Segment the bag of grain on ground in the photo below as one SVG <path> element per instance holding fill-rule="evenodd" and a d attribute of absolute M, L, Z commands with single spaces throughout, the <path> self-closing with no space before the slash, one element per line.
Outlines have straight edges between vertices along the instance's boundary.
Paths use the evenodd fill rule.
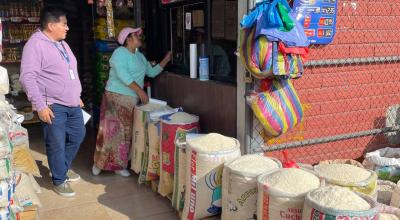
<path fill-rule="evenodd" d="M 253 154 L 251 155 L 246 155 L 229 162 L 224 165 L 222 185 L 222 213 L 221 220 L 233 220 L 252 219 L 257 213 L 257 179 L 259 175 L 282 167 L 281 162 L 274 158 L 266 157 L 262 155 Z"/>
<path fill-rule="evenodd" d="M 347 188 L 336 186 L 325 186 L 312 191 L 307 194 L 304 204 L 302 220 L 327 219 L 358 219 L 373 220 L 377 219 L 378 211 L 378 203 L 368 196 L 354 192 Z"/>
<path fill-rule="evenodd" d="M 222 194 L 222 175 L 224 163 L 239 157 L 241 155 L 239 142 L 236 139 L 213 133 L 193 139 L 188 141 L 186 169 L 186 184 L 185 202 L 181 220 L 196 220 L 211 216 L 220 214 L 222 209 L 221 192 Z"/>
<path fill-rule="evenodd" d="M 318 176 L 326 180 L 326 184 L 335 185 L 346 187 L 356 192 L 359 192 L 372 197 L 376 198 L 377 184 L 377 176 L 375 172 L 358 167 L 353 165 L 347 164 L 322 164 L 314 167 L 314 169 Z"/>
<path fill-rule="evenodd" d="M 272 220 L 301 219 L 304 202 L 306 194 L 311 191 L 320 187 L 322 184 L 319 178 L 310 171 L 296 168 L 285 168 L 281 169 L 278 169 L 262 175 L 258 179 L 257 219 L 260 220 Z"/>

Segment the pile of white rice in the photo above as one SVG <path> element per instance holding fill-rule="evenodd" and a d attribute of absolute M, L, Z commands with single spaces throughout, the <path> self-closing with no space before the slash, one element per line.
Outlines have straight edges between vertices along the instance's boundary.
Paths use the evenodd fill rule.
<path fill-rule="evenodd" d="M 353 165 L 347 164 L 322 164 L 317 166 L 316 165 L 315 169 L 321 177 L 335 180 L 336 181 L 348 183 L 356 183 L 365 181 L 369 178 L 371 177 L 371 173 L 367 170 Z"/>
<path fill-rule="evenodd" d="M 184 112 L 178 112 L 170 116 L 170 121 L 168 121 L 169 123 L 174 124 L 188 124 L 193 123 L 197 121 L 198 121 L 198 117 Z"/>
<path fill-rule="evenodd" d="M 268 171 L 275 169 L 280 168 L 280 164 L 276 161 L 275 161 L 270 158 L 261 155 L 253 154 L 251 155 L 246 155 L 239 158 L 235 160 L 228 165 L 229 166 L 231 170 L 238 172 L 243 172 L 247 174 L 254 175 L 259 175 Z"/>
<path fill-rule="evenodd" d="M 291 194 L 295 196 L 303 194 L 308 192 L 319 187 L 320 186 L 320 182 L 319 178 L 315 175 L 309 172 L 305 171 L 301 169 L 293 168 L 285 168 L 275 172 L 269 175 L 264 178 L 264 182 L 267 186 L 280 191 Z"/>
<path fill-rule="evenodd" d="M 196 138 L 194 138 L 188 141 L 188 143 L 190 146 L 195 148 L 201 151 L 210 152 L 215 152 L 234 149 L 238 144 L 236 140 L 233 138 L 227 137 L 219 134 L 213 133 L 212 133 Z"/>
<path fill-rule="evenodd" d="M 325 186 L 327 187 L 322 187 L 310 192 L 309 197 L 310 199 L 320 205 L 325 207 L 343 211 L 365 211 L 371 209 L 371 205 L 365 200 L 357 194 L 347 188 L 335 186 Z"/>

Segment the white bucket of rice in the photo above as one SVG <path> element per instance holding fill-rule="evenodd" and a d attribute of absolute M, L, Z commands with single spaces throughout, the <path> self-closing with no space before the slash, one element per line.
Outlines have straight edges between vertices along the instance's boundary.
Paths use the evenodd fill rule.
<path fill-rule="evenodd" d="M 327 186 L 316 189 L 307 194 L 304 204 L 302 220 L 327 219 L 347 219 L 351 220 L 355 219 L 364 220 L 373 220 L 377 219 L 378 211 L 378 203 L 371 198 L 371 197 L 356 193 L 345 187 L 333 186 Z"/>
<path fill-rule="evenodd" d="M 251 219 L 257 214 L 257 179 L 259 175 L 275 169 L 282 168 L 281 162 L 277 159 L 255 154 L 250 155 L 246 155 L 226 163 L 224 167 L 222 185 L 222 213 L 221 220 L 234 220 Z"/>
<path fill-rule="evenodd" d="M 236 139 L 223 136 L 219 134 L 209 134 L 204 136 L 188 140 L 186 171 L 186 186 L 184 210 L 183 209 L 182 220 L 187 220 L 200 219 L 211 216 L 220 214 L 222 208 L 221 195 L 223 166 L 226 161 L 233 160 L 241 155 L 239 142 Z"/>
<path fill-rule="evenodd" d="M 289 219 L 300 220 L 301 218 L 305 197 L 308 192 L 318 188 L 322 185 L 320 179 L 310 171 L 294 168 L 284 168 L 269 172 L 258 177 L 258 188 L 257 211 L 257 220 L 272 220 Z"/>
<path fill-rule="evenodd" d="M 322 178 L 326 180 L 326 184 L 332 185 L 336 185 L 344 187 L 347 187 L 353 191 L 362 193 L 369 196 L 376 197 L 377 187 L 377 182 L 378 178 L 375 172 L 358 167 L 354 165 L 346 164 L 321 164 L 314 167 L 315 172 Z"/>

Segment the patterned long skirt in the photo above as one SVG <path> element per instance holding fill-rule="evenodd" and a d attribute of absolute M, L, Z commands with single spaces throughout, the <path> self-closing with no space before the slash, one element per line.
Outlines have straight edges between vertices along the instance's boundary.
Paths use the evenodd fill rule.
<path fill-rule="evenodd" d="M 133 119 L 134 113 L 134 108 L 137 103 L 137 98 L 106 91 L 103 97 L 100 111 L 100 121 L 96 144 L 96 148 L 94 156 L 94 163 L 99 169 L 111 171 L 126 169 L 128 164 L 132 142 Z"/>

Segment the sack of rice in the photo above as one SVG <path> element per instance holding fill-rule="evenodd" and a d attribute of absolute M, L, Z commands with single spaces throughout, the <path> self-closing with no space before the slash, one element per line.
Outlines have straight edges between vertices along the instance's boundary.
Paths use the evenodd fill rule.
<path fill-rule="evenodd" d="M 322 161 L 318 164 L 348 164 L 356 166 L 362 168 L 364 168 L 364 166 L 359 162 L 355 160 L 349 159 L 338 159 L 334 160 L 328 160 Z"/>
<path fill-rule="evenodd" d="M 358 194 L 344 187 L 334 186 L 325 186 L 308 193 L 305 200 L 302 216 L 302 220 L 329 219 L 355 219 L 376 220 L 378 213 L 378 204 L 371 198 L 362 194 Z"/>
<path fill-rule="evenodd" d="M 11 197 L 13 193 L 13 189 L 12 184 L 8 181 L 4 181 L 4 180 L 0 182 L 0 207 L 7 207 L 9 204 L 10 199 L 11 201 Z"/>
<path fill-rule="evenodd" d="M 12 176 L 12 171 L 11 160 L 7 158 L 3 159 L 0 159 L 0 180 L 6 179 L 10 179 Z"/>
<path fill-rule="evenodd" d="M 20 173 L 20 179 L 17 183 L 15 192 L 16 198 L 18 198 L 20 204 L 25 207 L 26 206 L 30 206 L 35 205 L 39 207 L 43 207 L 39 199 L 36 194 L 32 184 L 28 175 L 24 173 Z"/>
<path fill-rule="evenodd" d="M 173 192 L 174 177 L 175 147 L 176 149 L 175 143 L 179 136 L 183 136 L 187 133 L 198 133 L 199 127 L 199 117 L 183 112 L 178 112 L 173 114 L 162 116 L 161 119 L 161 145 L 160 153 L 161 158 L 160 179 L 158 191 L 163 196 L 171 196 Z"/>
<path fill-rule="evenodd" d="M 396 186 L 393 190 L 392 194 L 391 195 L 390 206 L 398 208 L 400 208 L 400 180 L 396 185 Z"/>
<path fill-rule="evenodd" d="M 175 209 L 179 211 L 183 209 L 184 207 L 185 191 L 186 187 L 185 183 L 186 177 L 186 158 L 187 140 L 191 140 L 191 139 L 199 137 L 204 136 L 204 134 L 194 134 L 188 133 L 183 137 L 179 138 L 176 143 L 175 156 L 174 182 L 172 198 L 172 205 Z"/>
<path fill-rule="evenodd" d="M 319 178 L 309 171 L 296 168 L 284 168 L 268 172 L 258 177 L 258 188 L 257 211 L 257 220 L 301 219 L 302 211 L 306 194 L 310 191 L 316 189 L 321 186 L 321 182 Z"/>
<path fill-rule="evenodd" d="M 281 162 L 276 159 L 267 157 L 260 155 L 255 154 L 251 155 L 246 155 L 226 163 L 224 166 L 222 184 L 222 214 L 221 219 L 232 220 L 252 219 L 257 213 L 257 179 L 259 175 L 275 169 L 282 168 Z"/>
<path fill-rule="evenodd" d="M 8 156 L 11 152 L 12 151 L 12 147 L 10 142 L 8 138 L 7 132 L 0 126 L 0 158 L 4 158 Z"/>
<path fill-rule="evenodd" d="M 379 220 L 400 220 L 400 209 L 393 207 L 385 205 L 380 205 L 379 208 Z"/>
<path fill-rule="evenodd" d="M 377 188 L 377 176 L 375 172 L 358 167 L 353 165 L 347 164 L 322 164 L 314 167 L 315 172 L 322 178 L 325 179 L 327 184 L 340 186 L 347 187 L 352 190 L 358 192 L 362 193 L 369 196 L 375 197 Z"/>
<path fill-rule="evenodd" d="M 135 107 L 134 111 L 133 128 L 132 144 L 131 153 L 131 168 L 135 173 L 139 174 L 141 171 L 145 149 L 147 133 L 147 129 L 146 128 L 149 117 L 149 113 L 156 110 L 161 109 L 165 107 L 165 105 L 158 104 L 152 103 L 144 105 Z"/>
<path fill-rule="evenodd" d="M 389 205 L 391 201 L 392 195 L 397 186 L 396 184 L 390 181 L 378 180 L 377 191 L 377 201 L 382 204 Z"/>
<path fill-rule="evenodd" d="M 379 179 L 384 180 L 388 180 L 397 183 L 400 179 L 400 148 L 391 148 L 387 147 L 387 148 L 380 149 L 372 152 L 367 153 L 363 162 L 364 166 L 368 169 L 374 170 L 378 174 Z"/>
<path fill-rule="evenodd" d="M 221 199 L 222 175 L 224 163 L 227 161 L 235 159 L 241 155 L 239 142 L 235 139 L 212 133 L 204 136 L 188 140 L 186 175 L 186 186 L 184 210 L 183 209 L 182 220 L 196 220 L 211 216 L 220 214 L 222 208 Z"/>

